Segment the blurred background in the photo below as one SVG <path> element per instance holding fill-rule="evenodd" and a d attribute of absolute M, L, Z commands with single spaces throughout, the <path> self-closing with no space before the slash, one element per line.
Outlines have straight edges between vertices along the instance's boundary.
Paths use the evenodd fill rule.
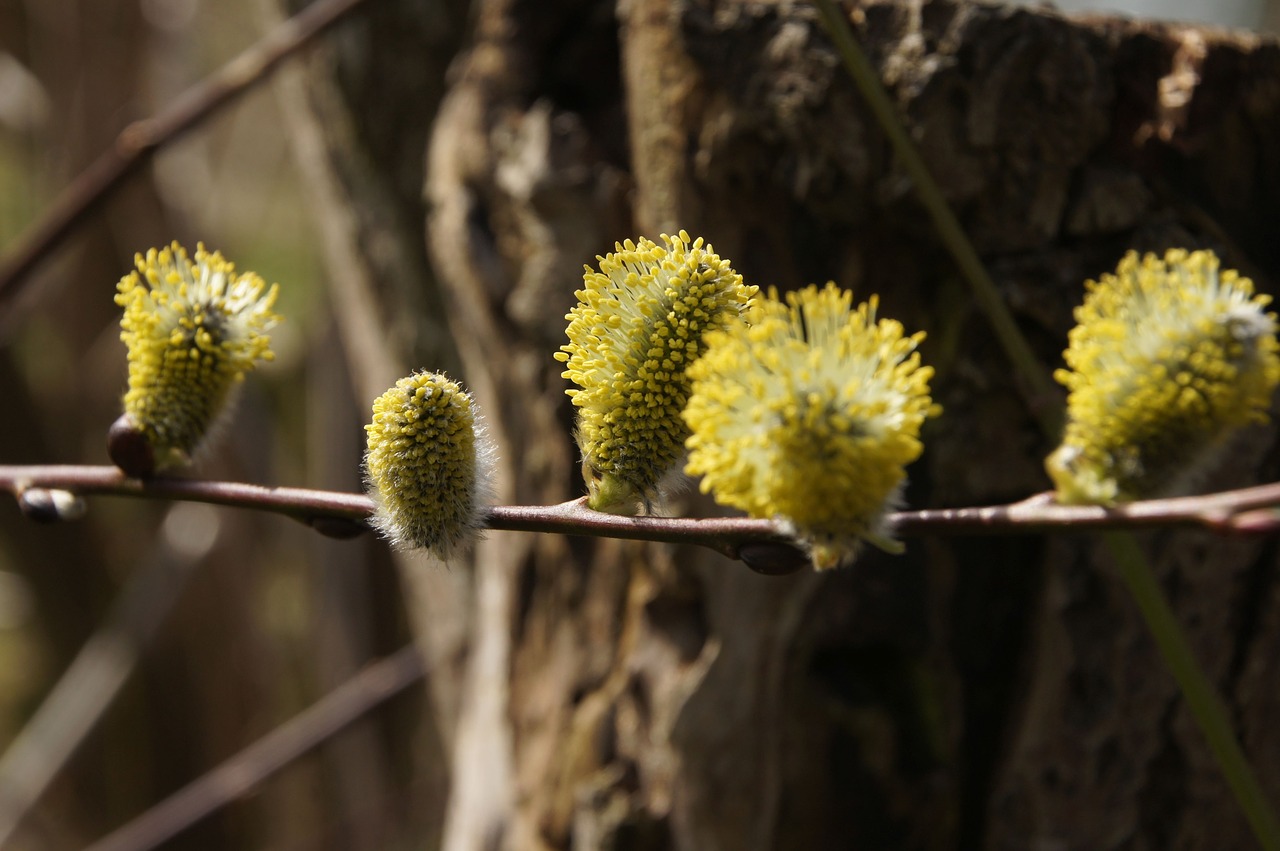
<path fill-rule="evenodd" d="M 32 525 L 12 505 L 0 506 L 0 749 L 13 741 L 92 635 L 106 623 L 154 631 L 120 691 L 8 846 L 17 849 L 71 849 L 87 845 L 285 721 L 376 659 L 411 641 L 403 587 L 385 546 L 370 537 L 349 541 L 326 540 L 287 519 L 227 509 L 97 498 L 85 519 L 67 527 Z M 192 249 L 198 240 L 282 287 L 278 310 L 286 319 L 272 334 L 276 360 L 250 376 L 235 421 L 200 464 L 201 476 L 358 491 L 366 396 L 350 351 L 340 345 L 323 233 L 281 94 L 307 66 L 296 65 L 293 78 L 263 84 L 165 149 L 87 220 L 39 270 L 20 309 L 0 320 L 0 463 L 106 463 L 104 432 L 117 415 L 126 372 L 113 289 L 137 253 L 176 239 Z M 279 13 L 265 0 L 0 0 L 0 250 L 7 250 L 57 194 L 134 120 L 151 115 L 264 34 Z M 424 848 L 438 840 L 446 792 L 442 735 L 429 721 L 431 696 L 417 686 L 165 848 Z M 1121 11 L 1266 30 L 1276 19 L 1275 3 L 1141 0 Z M 454 365 L 447 340 L 418 341 L 421 366 Z M 468 23 L 464 4 L 451 3 L 449 31 L 459 40 Z"/>
<path fill-rule="evenodd" d="M 0 510 L 0 743 L 10 744 L 87 639 L 106 621 L 157 625 L 137 670 L 32 815 L 14 848 L 76 848 L 112 829 L 268 731 L 342 682 L 366 662 L 408 642 L 402 598 L 384 546 L 369 537 L 347 542 L 323 539 L 290 520 L 204 507 L 103 499 L 74 527 L 42 527 L 25 522 L 11 504 Z M 104 432 L 118 412 L 126 368 L 113 295 L 115 282 L 132 267 L 134 254 L 178 240 L 192 250 L 197 240 L 280 286 L 281 325 L 271 334 L 276 359 L 249 377 L 237 416 L 200 464 L 202 476 L 359 491 L 364 402 L 354 403 L 334 327 L 316 234 L 273 84 L 267 82 L 168 147 L 81 225 L 39 272 L 16 316 L 0 317 L 0 389 L 2 463 L 106 463 Z M 261 37 L 278 14 L 264 2 L 179 0 L 33 2 L 0 2 L 0 245 L 6 250 L 60 190 L 107 148 L 126 125 L 155 112 Z M 173 848 L 391 847 L 432 832 L 415 772 L 421 695 L 411 692 L 256 794 L 175 841 Z M 121 616 L 121 595 L 134 602 Z"/>

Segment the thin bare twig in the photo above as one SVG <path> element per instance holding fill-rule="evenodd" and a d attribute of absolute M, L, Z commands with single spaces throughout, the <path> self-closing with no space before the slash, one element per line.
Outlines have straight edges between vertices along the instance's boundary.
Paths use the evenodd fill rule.
<path fill-rule="evenodd" d="M 162 147 L 265 78 L 278 65 L 367 0 L 318 0 L 278 26 L 215 73 L 181 95 L 159 114 L 130 124 L 118 136 L 114 145 L 82 172 L 24 234 L 0 264 L 0 317 L 11 323 L 15 303 L 35 268 L 119 185 L 145 163 Z"/>
<path fill-rule="evenodd" d="M 199 560 L 163 544 L 135 571 L 102 627 L 88 640 L 29 721 L 0 758 L 0 848 L 6 847 L 11 837 L 94 727 L 134 670 L 140 653 L 162 624 L 183 591 Z"/>
<path fill-rule="evenodd" d="M 891 533 L 904 537 L 931 535 L 985 535 L 1166 526 L 1198 526 L 1222 533 L 1270 533 L 1280 530 L 1280 482 L 1199 496 L 1142 501 L 1114 507 L 1057 505 L 1047 493 L 1010 505 L 894 512 L 886 518 Z M 105 494 L 141 498 L 183 500 L 255 509 L 290 516 L 324 533 L 340 537 L 363 533 L 375 506 L 362 494 L 171 477 L 132 479 L 110 466 L 39 465 L 35 466 L 0 466 L 0 487 L 21 499 L 39 491 L 66 491 L 79 495 Z M 733 558 L 747 558 L 744 547 L 787 545 L 789 538 L 773 521 L 738 518 L 623 517 L 591 511 L 580 499 L 552 506 L 496 506 L 489 509 L 485 524 L 491 529 L 620 538 L 707 546 Z"/>
<path fill-rule="evenodd" d="M 1280 482 L 1202 495 L 1148 500 L 1109 507 L 1082 505 L 1060 505 L 1052 501 L 1052 493 L 1046 492 L 1017 503 L 999 506 L 907 511 L 890 515 L 889 522 L 895 534 L 905 537 L 924 535 L 962 535 L 1162 527 L 1167 526 L 1195 526 L 1226 534 L 1264 534 L 1280 531 Z"/>
<path fill-rule="evenodd" d="M 143 851 L 157 847 L 218 809 L 249 792 L 265 779 L 339 732 L 371 710 L 421 679 L 426 671 L 415 647 L 409 646 L 366 668 L 318 702 L 228 760 L 90 847 L 89 851 Z"/>
<path fill-rule="evenodd" d="M 1034 354 L 910 138 L 869 59 L 854 36 L 847 17 L 833 0 L 814 0 L 831 39 L 908 173 L 940 236 L 957 261 L 1012 364 L 1030 390 L 1028 405 L 1049 440 L 1056 440 L 1060 431 L 1058 406 L 1045 403 L 1054 397 L 1051 380 Z M 1105 534 L 1121 576 L 1217 760 L 1220 769 L 1263 848 L 1280 851 L 1280 820 L 1271 808 L 1233 730 L 1231 720 L 1201 665 L 1197 662 L 1145 555 L 1130 536 L 1114 530 Z M 1242 514 L 1239 508 L 1224 512 L 1192 505 L 1193 521 L 1225 531 L 1273 531 L 1277 526 L 1277 510 L 1270 506 Z M 1126 525 L 1143 525 L 1142 515 L 1126 517 Z M 1116 512 L 1103 512 L 1098 519 L 1108 522 Z"/>
<path fill-rule="evenodd" d="M 853 33 L 847 17 L 833 0 L 813 0 L 850 74 L 872 110 L 916 188 L 942 240 L 969 281 L 976 301 L 980 304 L 1009 359 L 1029 390 L 1028 405 L 1048 439 L 1056 440 L 1060 431 L 1058 406 L 1045 404 L 1055 397 L 1050 377 L 1037 359 L 908 134 L 877 73 Z M 1263 848 L 1280 851 L 1280 821 L 1268 803 L 1254 771 L 1244 756 L 1222 701 L 1193 654 L 1145 555 L 1130 536 L 1114 530 L 1106 534 L 1121 576 L 1218 762 L 1219 768 Z M 1278 525 L 1275 507 L 1261 507 L 1242 516 L 1241 509 L 1215 510 L 1197 500 L 1191 504 L 1191 521 L 1226 531 L 1271 531 Z M 1125 514 L 1126 525 L 1144 525 L 1144 513 Z M 1096 520 L 1106 523 L 1117 516 L 1116 512 L 1101 511 Z M 1014 514 L 1007 511 L 997 515 L 999 520 L 1013 519 Z M 1074 529 L 1083 527 L 1085 522 L 1073 522 Z M 1161 508 L 1147 509 L 1158 517 Z M 1034 514 L 1040 507 L 1032 504 L 1029 508 Z"/>
<path fill-rule="evenodd" d="M 64 490 L 81 495 L 108 494 L 112 495 L 179 500 L 257 509 L 287 515 L 306 523 L 318 518 L 363 522 L 372 512 L 372 502 L 364 495 L 296 488 L 280 488 L 234 482 L 212 481 L 173 477 L 156 477 L 143 480 L 129 478 L 113 465 L 34 465 L 30 466 L 0 466 L 0 486 L 17 496 L 32 488 Z"/>

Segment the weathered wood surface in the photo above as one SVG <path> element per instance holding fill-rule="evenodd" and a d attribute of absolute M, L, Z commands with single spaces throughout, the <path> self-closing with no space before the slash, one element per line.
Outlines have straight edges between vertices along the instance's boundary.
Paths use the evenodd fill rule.
<path fill-rule="evenodd" d="M 870 554 L 850 571 L 764 579 L 707 552 L 494 533 L 478 550 L 474 572 L 405 571 L 421 605 L 420 629 L 434 657 L 435 724 L 452 754 L 445 848 L 819 849 L 854 848 L 1228 849 L 1253 847 L 1247 830 L 1133 608 L 1091 537 L 913 541 L 904 558 Z M 884 313 L 930 333 L 924 350 L 945 415 L 926 432 L 927 455 L 914 466 L 908 500 L 917 507 L 977 504 L 1018 498 L 1045 488 L 1043 440 L 1001 354 L 807 4 L 784 2 L 497 0 L 473 4 L 464 34 L 461 2 L 435 20 L 416 2 L 378 4 L 419 21 L 390 43 L 357 34 L 317 57 L 308 94 L 331 131 L 313 164 L 331 174 L 346 216 L 395 225 L 351 232 L 346 250 L 371 281 L 392 329 L 437 328 L 442 303 L 465 379 L 477 394 L 501 447 L 503 500 L 557 502 L 580 489 L 561 365 L 553 360 L 584 264 L 622 238 L 680 228 L 708 238 L 752 282 L 785 288 L 832 279 L 862 295 L 880 292 Z M 850 13 L 921 149 L 1047 369 L 1057 362 L 1084 279 L 1112 267 L 1125 248 L 1212 247 L 1272 292 L 1280 275 L 1280 242 L 1272 239 L 1280 196 L 1280 54 L 1274 41 L 1242 34 L 970 3 L 870 2 Z M 1227 698 L 1268 792 L 1280 802 L 1279 614 L 1275 544 L 1177 532 L 1145 536 L 1196 650 Z M 1255 429 L 1208 486 L 1275 478 L 1280 472 L 1273 432 Z M 426 351 L 448 360 L 450 348 L 386 337 L 391 361 L 423 368 Z M 378 260 L 421 256 L 426 247 L 434 270 Z M 679 510 L 715 510 L 693 496 Z"/>

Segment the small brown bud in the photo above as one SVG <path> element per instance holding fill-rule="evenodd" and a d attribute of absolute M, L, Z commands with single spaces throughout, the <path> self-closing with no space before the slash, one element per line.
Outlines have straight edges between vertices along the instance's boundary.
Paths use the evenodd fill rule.
<path fill-rule="evenodd" d="M 365 522 L 348 518 L 328 516 L 315 516 L 307 519 L 307 524 L 318 533 L 327 537 L 342 540 L 355 538 L 370 531 L 370 527 Z"/>
<path fill-rule="evenodd" d="M 155 451 L 150 441 L 141 429 L 137 427 L 129 416 L 125 414 L 120 416 L 111 426 L 108 433 L 108 454 L 113 463 L 127 475 L 136 478 L 147 478 L 155 472 Z"/>
<path fill-rule="evenodd" d="M 50 523 L 80 519 L 85 513 L 85 504 L 82 498 L 70 491 L 32 487 L 24 489 L 18 496 L 18 502 L 20 509 L 29 520 L 40 523 Z"/>
<path fill-rule="evenodd" d="M 810 559 L 805 553 L 796 547 L 782 542 L 763 541 L 744 544 L 738 549 L 738 556 L 748 568 L 760 574 L 774 576 L 789 575 L 810 567 Z"/>

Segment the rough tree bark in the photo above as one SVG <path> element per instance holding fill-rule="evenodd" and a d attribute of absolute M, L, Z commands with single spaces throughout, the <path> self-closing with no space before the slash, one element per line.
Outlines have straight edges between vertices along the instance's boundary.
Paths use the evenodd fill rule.
<path fill-rule="evenodd" d="M 915 540 L 901 558 L 869 554 L 851 570 L 767 579 L 704 551 L 493 533 L 478 550 L 473 573 L 455 570 L 450 599 L 466 609 L 445 628 L 421 617 L 425 646 L 454 652 L 433 674 L 437 720 L 452 754 L 445 848 L 819 849 L 830 848 L 1249 848 L 1252 840 L 1130 602 L 1091 537 Z M 492 0 L 473 4 L 470 32 L 441 89 L 441 50 L 339 53 L 335 76 L 310 83 L 357 133 L 329 133 L 324 159 L 357 218 L 374 222 L 392 201 L 355 185 L 352 162 L 409 199 L 429 125 L 424 228 L 436 271 L 420 275 L 430 303 L 442 292 L 461 365 L 502 448 L 501 499 L 553 503 L 579 493 L 569 407 L 554 359 L 583 265 L 621 238 L 682 228 L 709 239 L 751 282 L 785 288 L 832 279 L 862 295 L 880 292 L 884 313 L 930 333 L 925 352 L 945 414 L 926 435 L 927 455 L 913 467 L 909 503 L 920 507 L 1005 502 L 1044 489 L 1047 450 L 1006 364 L 807 4 L 680 0 Z M 966 3 L 893 1 L 850 6 L 850 15 L 928 162 L 1048 370 L 1057 362 L 1085 279 L 1111 267 L 1127 247 L 1208 246 L 1272 291 L 1280 271 L 1280 249 L 1271 236 L 1280 196 L 1280 59 L 1275 42 L 1242 34 Z M 1164 531 L 1143 537 L 1198 653 L 1234 710 L 1238 730 L 1272 798 L 1280 802 L 1279 653 L 1276 545 Z M 1209 486 L 1276 478 L 1280 467 L 1274 431 L 1255 429 Z M 371 134 L 388 119 L 387 81 L 419 81 L 428 96 L 398 100 L 413 125 L 389 147 Z M 406 227 L 382 236 L 417 257 L 420 238 Z M 387 315 L 416 315 L 383 280 Z M 715 511 L 693 495 L 678 510 Z M 408 568 L 411 587 L 438 582 Z"/>

